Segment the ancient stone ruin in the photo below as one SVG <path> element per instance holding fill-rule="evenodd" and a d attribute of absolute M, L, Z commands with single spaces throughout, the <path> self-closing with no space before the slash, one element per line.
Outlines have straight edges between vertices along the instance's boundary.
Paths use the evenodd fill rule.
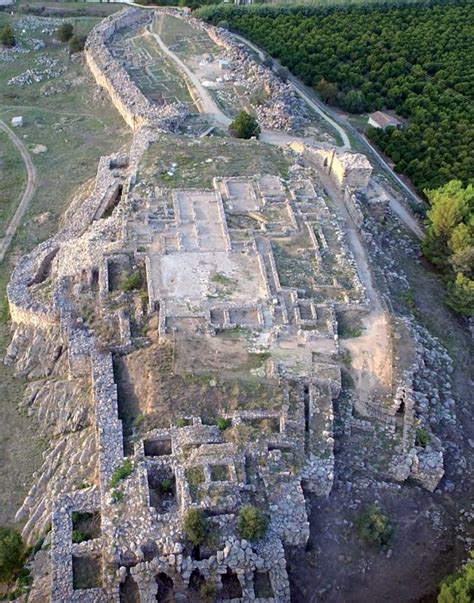
<path fill-rule="evenodd" d="M 344 192 L 347 211 L 361 224 L 360 194 L 372 176 L 367 159 L 320 151 L 315 169 L 307 170 L 293 151 L 287 151 L 294 165 L 287 178 L 268 173 L 212 177 L 212 187 L 167 187 L 158 178 L 154 153 L 163 142 L 163 133 L 177 132 L 187 112 L 183 104 L 152 104 L 107 47 L 115 32 L 151 19 L 147 11 L 127 9 L 109 17 L 94 28 L 86 44 L 88 67 L 135 133 L 132 146 L 128 154 L 101 158 L 93 191 L 74 200 L 65 228 L 18 262 L 7 291 L 15 331 L 8 359 L 32 379 L 25 406 L 36 407 L 51 436 L 62 435 L 47 455 L 40 475 L 17 516 L 27 518 L 24 535 L 30 542 L 51 523 L 51 601 L 200 601 L 204 600 L 282 602 L 291 600 L 284 547 L 306 545 L 309 529 L 304 491 L 325 497 L 331 490 L 334 477 L 334 402 L 342 391 L 337 312 L 347 310 L 366 317 L 372 303 L 339 219 L 331 209 L 321 180 L 326 170 Z M 402 481 L 410 476 L 432 490 L 443 474 L 442 448 L 433 436 L 429 448 L 416 447 L 416 414 L 412 382 L 418 356 L 414 348 L 412 362 L 387 381 L 383 396 L 358 401 L 351 425 L 364 430 L 363 414 L 383 418 L 387 433 L 400 435 L 401 447 L 393 465 L 393 478 Z M 294 98 L 267 68 L 251 66 L 245 57 L 249 85 L 260 80 L 283 95 L 259 114 L 265 125 L 287 128 L 295 126 Z M 244 538 L 239 520 L 243 507 L 257 508 L 269 525 L 261 538 Z M 244 52 L 219 31 L 200 24 L 213 38 L 225 43 L 230 61 L 239 62 Z M 193 543 L 185 523 L 195 509 L 207 528 L 200 542 Z M 289 118 L 281 118 L 282 103 Z"/>

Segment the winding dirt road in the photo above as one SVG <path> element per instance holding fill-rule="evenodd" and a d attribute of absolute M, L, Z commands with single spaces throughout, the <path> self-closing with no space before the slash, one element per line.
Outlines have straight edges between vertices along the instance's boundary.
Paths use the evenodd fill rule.
<path fill-rule="evenodd" d="M 37 174 L 29 153 L 27 149 L 23 143 L 9 127 L 0 119 L 0 130 L 5 132 L 16 147 L 20 153 L 27 171 L 27 184 L 26 188 L 11 220 L 6 228 L 5 235 L 0 241 L 0 262 L 2 262 L 18 227 L 36 189 L 37 183 Z"/>

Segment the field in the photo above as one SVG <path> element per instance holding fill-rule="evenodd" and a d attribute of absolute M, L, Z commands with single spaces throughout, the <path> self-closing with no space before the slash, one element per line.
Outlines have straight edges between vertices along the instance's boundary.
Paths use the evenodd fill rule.
<path fill-rule="evenodd" d="M 4 354 L 10 338 L 10 331 L 5 303 L 5 290 L 12 266 L 18 257 L 55 232 L 63 212 L 68 206 L 74 193 L 94 176 L 99 156 L 118 150 L 130 140 L 130 135 L 120 117 L 113 108 L 104 92 L 98 91 L 80 56 L 70 58 L 64 45 L 57 42 L 45 30 L 53 31 L 62 21 L 15 14 L 0 13 L 0 27 L 9 21 L 14 27 L 18 41 L 28 52 L 12 54 L 5 50 L 0 53 L 0 118 L 9 126 L 12 116 L 23 115 L 24 126 L 14 130 L 29 151 L 38 175 L 38 184 L 30 206 L 26 212 L 9 253 L 0 267 L 0 355 Z M 35 436 L 35 426 L 31 419 L 19 415 L 15 405 L 22 399 L 24 381 L 14 378 L 12 370 L 1 362 L 0 367 L 0 392 L 2 420 L 0 427 L 0 438 L 3 442 L 0 466 L 0 523 L 11 522 L 31 480 L 31 475 L 41 461 L 41 449 L 45 444 Z M 23 163 L 15 149 L 2 133 L 0 137 L 0 173 L 2 182 L 0 216 L 2 229 L 12 213 L 23 192 L 26 180 Z M 7 85 L 10 79 L 24 73 L 31 68 L 43 74 L 42 81 L 24 85 Z M 84 34 L 99 20 L 95 17 L 68 18 L 75 26 L 76 32 Z M 34 40 L 45 42 L 44 48 L 33 50 Z M 45 77 L 44 72 L 60 72 L 58 77 Z M 75 8 L 85 6 L 78 3 Z"/>

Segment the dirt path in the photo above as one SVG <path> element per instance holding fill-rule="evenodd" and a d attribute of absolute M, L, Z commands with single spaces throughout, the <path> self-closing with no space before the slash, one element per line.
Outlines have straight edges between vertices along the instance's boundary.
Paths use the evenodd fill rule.
<path fill-rule="evenodd" d="M 362 318 L 363 332 L 361 336 L 340 341 L 341 349 L 350 351 L 352 373 L 355 380 L 357 391 L 360 401 L 364 404 L 379 400 L 390 393 L 392 382 L 392 347 L 391 326 L 388 313 L 384 309 L 379 295 L 374 286 L 369 260 L 365 247 L 361 241 L 358 229 L 350 217 L 346 209 L 340 192 L 336 189 L 325 175 L 321 175 L 322 182 L 337 206 L 337 212 L 343 220 L 343 229 L 345 233 L 348 246 L 352 253 L 357 266 L 358 274 L 365 289 L 368 302 L 368 313 Z"/>
<path fill-rule="evenodd" d="M 12 142 L 18 149 L 24 162 L 27 172 L 27 185 L 19 204 L 5 231 L 5 236 L 0 241 L 0 262 L 2 262 L 18 227 L 23 216 L 32 198 L 37 186 L 37 174 L 29 153 L 27 149 L 23 143 L 9 127 L 0 119 L 0 129 L 7 134 Z"/>
<path fill-rule="evenodd" d="M 154 37 L 162 52 L 175 62 L 178 67 L 184 74 L 198 94 L 202 112 L 209 115 L 216 125 L 226 127 L 233 121 L 225 115 L 214 101 L 209 93 L 202 85 L 199 79 L 184 63 L 179 57 L 166 46 L 159 34 L 152 31 L 152 24 L 147 28 L 150 35 Z M 162 19 L 159 22 L 159 31 L 161 31 Z"/>

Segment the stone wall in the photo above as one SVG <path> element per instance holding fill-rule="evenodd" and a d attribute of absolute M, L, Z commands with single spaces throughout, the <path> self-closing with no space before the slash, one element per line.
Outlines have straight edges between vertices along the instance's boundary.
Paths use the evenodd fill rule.
<path fill-rule="evenodd" d="M 134 131 L 147 126 L 151 126 L 163 132 L 173 132 L 187 113 L 187 107 L 182 103 L 163 104 L 159 106 L 149 101 L 136 85 L 125 69 L 112 55 L 107 46 L 107 41 L 118 31 L 126 27 L 138 27 L 151 21 L 152 12 L 139 9 L 128 8 L 112 15 L 102 21 L 92 29 L 87 39 L 85 50 L 86 61 L 99 86 L 103 87 L 109 94 L 114 105 L 127 123 Z"/>

